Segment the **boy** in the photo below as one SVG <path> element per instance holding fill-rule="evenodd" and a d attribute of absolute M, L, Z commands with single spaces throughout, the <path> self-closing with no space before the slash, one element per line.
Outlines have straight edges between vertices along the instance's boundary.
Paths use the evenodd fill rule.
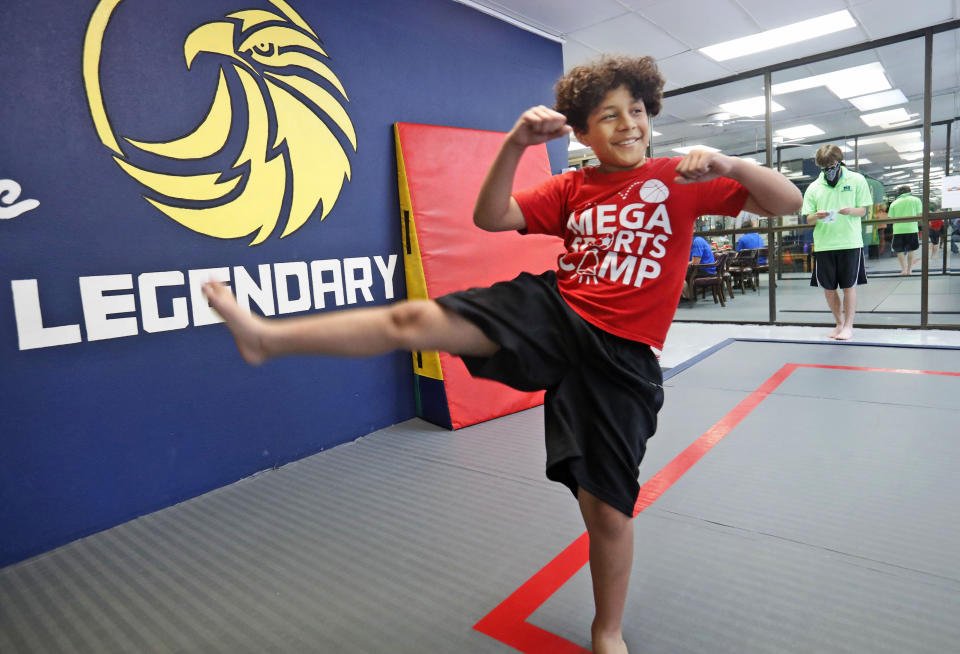
<path fill-rule="evenodd" d="M 861 217 L 866 215 L 867 207 L 873 203 L 872 193 L 864 177 L 842 165 L 842 151 L 837 145 L 829 144 L 819 148 L 815 155 L 815 163 L 823 172 L 805 191 L 801 213 L 807 216 L 808 223 L 814 223 L 814 265 L 810 285 L 822 287 L 829 307 L 837 324 L 828 337 L 838 340 L 847 340 L 852 337 L 857 297 L 856 286 L 867 283 L 862 251 Z M 842 301 L 837 288 L 843 289 Z"/>
<path fill-rule="evenodd" d="M 920 246 L 919 231 L 919 224 L 916 220 L 912 222 L 901 222 L 893 224 L 893 250 L 897 255 L 901 268 L 901 276 L 911 276 L 917 250 Z M 911 188 L 907 185 L 897 188 L 897 198 L 890 204 L 887 217 L 894 218 L 921 216 L 923 212 L 922 201 L 911 194 Z"/>
<path fill-rule="evenodd" d="M 680 297 L 696 217 L 705 214 L 737 215 L 741 209 L 764 215 L 792 214 L 801 205 L 801 195 L 794 185 L 774 171 L 716 153 L 693 151 L 682 159 L 646 159 L 651 117 L 659 112 L 664 81 L 651 57 L 607 59 L 574 69 L 556 84 L 557 111 L 540 105 L 524 112 L 507 136 L 484 181 L 475 206 L 474 222 L 484 230 L 556 234 L 564 239 L 566 250 L 556 270 L 429 300 L 399 302 L 389 307 L 351 310 L 284 320 L 266 320 L 239 309 L 228 289 L 218 284 L 206 284 L 204 291 L 233 334 L 243 357 L 253 365 L 280 354 L 311 353 L 344 356 L 368 356 L 396 349 L 445 351 L 462 356 L 472 374 L 500 381 L 522 390 L 547 389 L 544 406 L 548 477 L 566 484 L 576 496 L 590 538 L 590 562 L 596 612 L 591 631 L 594 653 L 627 652 L 622 636 L 622 619 L 633 553 L 632 513 L 638 491 L 638 468 L 662 401 L 662 376 L 651 346 L 661 348 Z M 511 195 L 515 171 L 525 148 L 567 135 L 571 131 L 596 154 L 601 166 L 556 176 L 537 187 Z"/>

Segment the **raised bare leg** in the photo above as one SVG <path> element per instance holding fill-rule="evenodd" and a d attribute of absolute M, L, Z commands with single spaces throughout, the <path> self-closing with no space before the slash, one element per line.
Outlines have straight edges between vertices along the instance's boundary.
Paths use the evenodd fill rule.
<path fill-rule="evenodd" d="M 622 636 L 622 623 L 633 556 L 633 522 L 631 518 L 581 488 L 578 492 L 579 503 L 589 536 L 589 558 L 596 612 L 591 630 L 593 654 L 627 654 L 627 648 Z"/>
<path fill-rule="evenodd" d="M 836 325 L 834 330 L 827 336 L 834 339 L 839 334 L 843 327 L 842 304 L 838 291 L 836 289 L 832 290 L 824 289 L 826 300 L 835 320 Z"/>
<path fill-rule="evenodd" d="M 345 357 L 363 357 L 376 355 L 399 349 L 410 350 L 441 350 L 455 354 L 485 356 L 495 353 L 499 346 L 491 340 L 473 323 L 429 300 L 399 302 L 385 307 L 340 310 L 298 318 L 266 319 L 252 314 L 238 306 L 230 289 L 218 282 L 204 284 L 203 291 L 211 305 L 223 319 L 235 339 L 240 353 L 249 364 L 258 365 L 270 358 L 290 354 L 315 354 Z"/>
<path fill-rule="evenodd" d="M 857 290 L 855 286 L 847 289 L 843 289 L 843 303 L 844 321 L 841 329 L 835 337 L 838 340 L 848 340 L 852 337 L 854 320 L 856 311 L 857 295 Z"/>

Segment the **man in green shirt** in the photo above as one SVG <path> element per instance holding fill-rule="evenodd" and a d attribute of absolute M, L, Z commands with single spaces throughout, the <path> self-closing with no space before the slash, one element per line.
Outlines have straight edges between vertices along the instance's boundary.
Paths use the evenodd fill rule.
<path fill-rule="evenodd" d="M 836 327 L 828 336 L 838 340 L 851 339 L 856 308 L 856 285 L 867 283 L 862 251 L 861 219 L 873 203 L 872 193 L 864 177 L 842 165 L 842 152 L 838 146 L 832 144 L 819 147 L 814 160 L 823 173 L 806 189 L 801 214 L 806 215 L 809 223 L 814 223 L 814 267 L 810 285 L 824 288 L 826 300 L 836 322 Z M 843 290 L 842 300 L 838 288 Z"/>
<path fill-rule="evenodd" d="M 920 246 L 918 221 L 902 222 L 893 224 L 893 249 L 896 253 L 901 266 L 901 275 L 911 275 L 916 253 Z M 905 185 L 897 189 L 898 197 L 891 203 L 887 213 L 890 218 L 921 216 L 923 211 L 921 200 L 911 194 L 911 188 Z"/>

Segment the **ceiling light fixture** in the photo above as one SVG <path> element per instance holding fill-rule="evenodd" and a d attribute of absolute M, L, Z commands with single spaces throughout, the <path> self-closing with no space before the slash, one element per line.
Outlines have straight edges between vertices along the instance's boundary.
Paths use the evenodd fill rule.
<path fill-rule="evenodd" d="M 723 61 L 772 49 L 856 27 L 856 22 L 848 10 L 843 10 L 766 31 L 701 48 L 700 52 L 716 61 Z"/>
<path fill-rule="evenodd" d="M 860 115 L 861 120 L 867 125 L 874 127 L 888 125 L 910 120 L 911 116 L 907 113 L 905 109 L 901 108 Z"/>
<path fill-rule="evenodd" d="M 719 107 L 730 114 L 746 117 L 755 117 L 765 114 L 765 96 L 758 96 L 741 100 L 720 104 Z M 771 104 L 771 111 L 776 112 L 784 110 L 784 107 L 777 103 L 772 101 Z"/>
<path fill-rule="evenodd" d="M 852 97 L 848 99 L 856 108 L 862 112 L 872 111 L 883 107 L 906 103 L 908 100 L 900 89 L 892 89 L 892 90 L 869 94 L 857 97 Z"/>
<path fill-rule="evenodd" d="M 776 130 L 776 134 L 788 139 L 800 139 L 824 134 L 826 132 L 812 124 L 805 124 L 787 128 Z"/>
<path fill-rule="evenodd" d="M 891 89 L 891 86 L 885 75 L 883 66 L 878 61 L 866 64 L 772 85 L 771 91 L 773 95 L 781 95 L 814 88 L 825 86 L 839 98 L 843 99 L 870 94 Z"/>

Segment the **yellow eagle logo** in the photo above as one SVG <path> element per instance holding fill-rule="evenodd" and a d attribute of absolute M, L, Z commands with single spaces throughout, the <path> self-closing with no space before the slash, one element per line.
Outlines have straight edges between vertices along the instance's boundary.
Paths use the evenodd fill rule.
<path fill-rule="evenodd" d="M 131 147 L 175 161 L 206 159 L 222 151 L 230 133 L 234 114 L 224 66 L 232 66 L 240 83 L 247 107 L 244 145 L 230 169 L 202 174 L 178 175 L 147 170 L 132 164 L 121 148 L 108 119 L 100 87 L 99 70 L 103 38 L 109 19 L 121 0 L 102 0 L 92 15 L 85 37 L 83 71 L 88 101 L 97 133 L 103 143 L 115 153 L 114 159 L 125 172 L 162 198 L 143 197 L 161 212 L 193 231 L 223 239 L 244 237 L 257 232 L 250 246 L 263 242 L 280 221 L 285 197 L 289 193 L 289 210 L 281 238 L 300 228 L 321 204 L 321 220 L 329 214 L 351 172 L 347 153 L 327 122 L 339 130 L 356 152 L 356 132 L 340 99 L 315 80 L 324 80 L 348 103 L 345 88 L 324 61 L 329 58 L 311 27 L 283 0 L 269 0 L 278 12 L 250 9 L 229 14 L 224 21 L 208 22 L 188 34 L 183 45 L 187 69 L 201 53 L 223 56 L 218 84 L 210 110 L 198 127 L 177 139 L 161 142 L 147 142 L 123 138 Z"/>

